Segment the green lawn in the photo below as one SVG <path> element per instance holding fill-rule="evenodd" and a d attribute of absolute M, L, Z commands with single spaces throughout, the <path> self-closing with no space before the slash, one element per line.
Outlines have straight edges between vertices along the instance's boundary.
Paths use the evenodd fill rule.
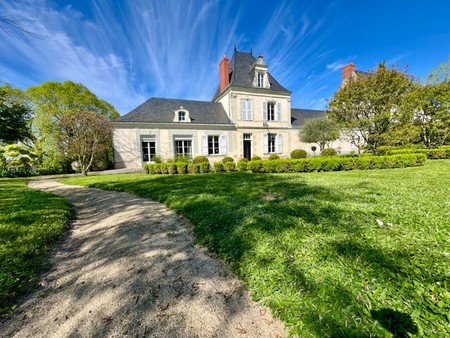
<path fill-rule="evenodd" d="M 14 307 L 13 303 L 16 297 L 24 293 L 38 281 L 39 273 L 47 267 L 46 254 L 56 240 L 64 233 L 72 213 L 72 207 L 62 198 L 30 189 L 26 185 L 26 179 L 0 179 L 0 314 Z"/>
<path fill-rule="evenodd" d="M 268 306 L 289 326 L 291 333 L 302 337 L 387 336 L 403 337 L 410 333 L 425 336 L 450 336 L 450 160 L 429 161 L 422 167 L 403 169 L 278 175 L 241 173 L 171 176 L 154 176 L 135 174 L 66 179 L 66 183 L 130 192 L 160 201 L 187 217 L 195 226 L 198 241 L 217 253 L 232 266 L 233 270 L 246 281 L 255 298 Z"/>

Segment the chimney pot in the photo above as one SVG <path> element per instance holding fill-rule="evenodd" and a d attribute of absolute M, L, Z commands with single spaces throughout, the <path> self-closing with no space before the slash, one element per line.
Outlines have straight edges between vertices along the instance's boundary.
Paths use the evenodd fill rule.
<path fill-rule="evenodd" d="M 219 65 L 219 77 L 220 83 L 219 88 L 220 92 L 224 92 L 222 91 L 228 86 L 229 82 L 229 63 L 228 56 L 224 55 Z"/>

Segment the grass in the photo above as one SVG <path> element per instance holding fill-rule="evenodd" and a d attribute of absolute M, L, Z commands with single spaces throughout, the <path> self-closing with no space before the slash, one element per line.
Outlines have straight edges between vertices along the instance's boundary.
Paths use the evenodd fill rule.
<path fill-rule="evenodd" d="M 269 306 L 288 326 L 292 335 L 304 337 L 355 337 L 384 336 L 405 337 L 409 335 L 430 336 L 450 336 L 450 160 L 427 161 L 424 167 L 384 170 L 275 175 L 242 173 L 171 176 L 154 176 L 135 174 L 66 179 L 65 183 L 82 185 L 110 190 L 126 191 L 163 202 L 192 221 L 199 242 L 219 254 L 248 285 L 256 299 Z"/>
<path fill-rule="evenodd" d="M 26 292 L 38 282 L 40 272 L 44 269 L 48 268 L 47 253 L 54 243 L 64 232 L 71 216 L 72 210 L 69 204 L 62 198 L 28 188 L 25 179 L 0 179 L 0 314 L 5 312 L 15 307 L 14 300 Z"/>

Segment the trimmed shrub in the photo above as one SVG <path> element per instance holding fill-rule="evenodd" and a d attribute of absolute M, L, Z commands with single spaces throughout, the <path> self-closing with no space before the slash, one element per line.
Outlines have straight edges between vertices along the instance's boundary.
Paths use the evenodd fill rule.
<path fill-rule="evenodd" d="M 210 166 L 209 162 L 203 162 L 198 164 L 199 168 L 199 172 L 202 173 L 208 173 L 210 170 Z"/>
<path fill-rule="evenodd" d="M 376 149 L 375 154 L 380 155 L 387 155 L 388 152 L 399 148 L 396 147 L 394 146 L 380 146 Z"/>
<path fill-rule="evenodd" d="M 331 171 L 360 169 L 363 170 L 409 167 L 423 165 L 426 159 L 425 154 L 403 154 L 392 156 L 380 156 L 348 157 L 341 157 L 337 156 L 331 157 L 318 157 L 303 159 L 283 159 L 270 161 L 266 160 L 254 161 L 249 162 L 247 168 L 255 173 L 273 173 L 296 172 Z"/>
<path fill-rule="evenodd" d="M 215 162 L 213 166 L 214 168 L 214 172 L 223 172 L 224 170 L 224 164 L 221 162 Z"/>
<path fill-rule="evenodd" d="M 247 158 L 243 158 L 238 161 L 237 166 L 238 171 L 246 171 L 247 169 L 247 165 L 249 161 Z"/>
<path fill-rule="evenodd" d="M 163 160 L 161 156 L 162 155 L 155 155 L 152 157 L 152 161 L 155 163 L 162 163 L 163 161 Z"/>
<path fill-rule="evenodd" d="M 160 163 L 159 166 L 160 164 L 160 168 L 161 174 L 168 174 L 168 163 Z"/>
<path fill-rule="evenodd" d="M 197 174 L 201 171 L 199 171 L 199 166 L 198 164 L 190 163 L 189 165 L 188 163 L 187 169 L 189 173 L 193 174 Z"/>
<path fill-rule="evenodd" d="M 419 153 L 424 154 L 426 155 L 428 159 L 450 159 L 450 147 L 444 147 L 446 146 L 434 149 L 395 149 L 387 152 L 387 155 L 411 154 L 415 154 Z"/>
<path fill-rule="evenodd" d="M 271 154 L 268 159 L 269 160 L 276 160 L 280 159 L 280 156 L 277 154 Z"/>
<path fill-rule="evenodd" d="M 168 174 L 176 174 L 177 172 L 177 168 L 176 163 L 167 163 L 167 166 Z"/>
<path fill-rule="evenodd" d="M 296 149 L 292 151 L 290 155 L 291 159 L 307 158 L 307 152 L 305 150 L 301 149 Z"/>
<path fill-rule="evenodd" d="M 170 162 L 177 162 L 190 163 L 191 161 L 191 160 L 190 156 L 176 155 L 178 156 L 175 156 L 173 160 Z"/>
<path fill-rule="evenodd" d="M 176 165 L 176 169 L 179 175 L 180 174 L 186 174 L 187 172 L 187 170 L 188 164 L 184 162 L 177 162 Z"/>
<path fill-rule="evenodd" d="M 252 161 L 257 161 L 261 160 L 261 157 L 257 155 L 256 155 L 252 157 L 251 160 Z"/>
<path fill-rule="evenodd" d="M 196 164 L 205 163 L 209 163 L 209 161 L 207 157 L 205 156 L 196 156 L 192 161 L 192 163 Z"/>
<path fill-rule="evenodd" d="M 149 174 L 150 172 L 150 168 L 151 164 L 144 164 L 143 168 L 146 173 Z"/>
<path fill-rule="evenodd" d="M 336 156 L 337 154 L 336 150 L 332 148 L 324 148 L 321 152 L 321 156 Z"/>
<path fill-rule="evenodd" d="M 223 167 L 225 171 L 230 172 L 231 172 L 236 170 L 236 164 L 233 162 L 225 162 L 224 164 L 223 162 Z"/>
<path fill-rule="evenodd" d="M 222 163 L 233 162 L 234 162 L 234 159 L 231 157 L 227 156 L 222 159 Z"/>

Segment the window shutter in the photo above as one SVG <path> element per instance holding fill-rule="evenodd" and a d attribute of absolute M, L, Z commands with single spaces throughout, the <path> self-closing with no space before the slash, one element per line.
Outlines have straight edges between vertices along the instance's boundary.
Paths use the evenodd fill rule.
<path fill-rule="evenodd" d="M 280 121 L 281 115 L 281 102 L 277 102 L 275 106 L 275 119 L 276 121 Z"/>
<path fill-rule="evenodd" d="M 246 102 L 248 103 L 247 108 L 248 109 L 247 118 L 250 120 L 252 120 L 252 102 L 253 101 L 249 100 Z"/>
<path fill-rule="evenodd" d="M 219 138 L 219 141 L 220 155 L 227 155 L 228 150 L 227 147 L 227 137 L 225 135 L 221 135 Z"/>
<path fill-rule="evenodd" d="M 246 109 L 246 100 L 242 99 L 241 100 L 241 120 L 244 120 L 245 119 Z"/>
<path fill-rule="evenodd" d="M 268 146 L 268 134 L 263 134 L 263 152 L 264 154 L 268 154 L 269 151 Z"/>
<path fill-rule="evenodd" d="M 268 119 L 267 113 L 268 107 L 268 105 L 266 101 L 264 101 L 263 104 L 263 121 L 267 121 Z"/>
<path fill-rule="evenodd" d="M 279 155 L 280 154 L 283 152 L 283 139 L 282 134 L 277 134 L 276 139 L 276 151 Z"/>
<path fill-rule="evenodd" d="M 202 135 L 201 138 L 201 151 L 203 156 L 208 156 L 208 140 L 207 135 Z"/>

